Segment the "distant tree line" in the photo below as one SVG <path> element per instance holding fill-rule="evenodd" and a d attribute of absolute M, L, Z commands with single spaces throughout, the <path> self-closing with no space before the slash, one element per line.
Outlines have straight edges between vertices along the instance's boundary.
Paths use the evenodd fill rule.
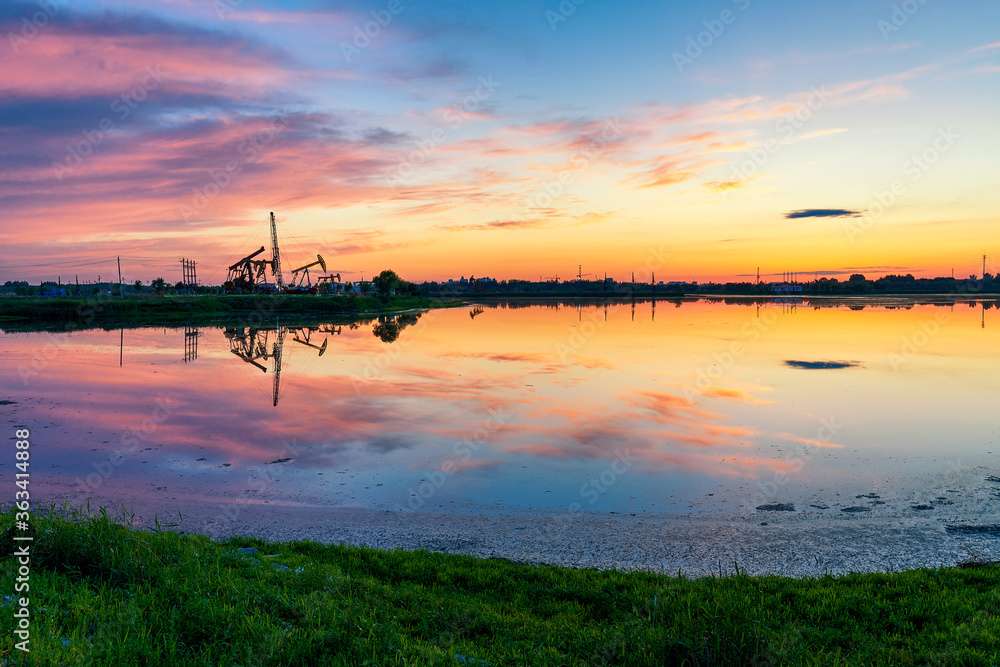
<path fill-rule="evenodd" d="M 900 275 L 888 275 L 871 281 L 861 274 L 853 274 L 845 281 L 825 277 L 800 283 L 802 287 L 802 294 L 823 295 L 848 295 L 925 294 L 960 294 L 993 293 L 1000 291 L 1000 283 L 995 276 L 987 273 L 982 280 L 973 275 L 966 279 L 961 279 L 948 277 L 926 278 L 915 278 L 912 274 Z M 771 283 L 737 282 L 739 283 L 707 283 L 699 286 L 698 292 L 708 294 L 773 294 Z"/>
<path fill-rule="evenodd" d="M 383 300 L 393 295 L 398 296 L 462 297 L 467 296 L 555 296 L 668 297 L 686 294 L 747 295 L 771 295 L 775 293 L 770 282 L 685 283 L 661 284 L 623 282 L 608 280 L 531 281 L 521 280 L 472 279 L 463 281 L 413 283 L 403 280 L 393 270 L 384 270 L 369 282 L 358 282 L 356 287 L 363 295 L 373 292 Z M 1000 293 L 1000 278 L 988 273 L 982 278 L 971 276 L 967 279 L 946 277 L 916 278 L 912 275 L 887 275 L 871 281 L 861 274 L 853 274 L 846 280 L 824 277 L 798 283 L 803 290 L 794 294 L 820 295 L 955 294 Z M 114 282 L 78 285 L 70 283 L 58 285 L 50 280 L 34 286 L 25 281 L 5 281 L 0 292 L 22 296 L 31 296 L 57 288 L 65 289 L 67 296 L 91 296 L 104 292 L 119 297 L 119 285 Z M 188 289 L 183 283 L 169 284 L 163 277 L 156 277 L 146 286 L 139 280 L 126 285 L 126 294 L 184 294 Z M 218 294 L 222 288 L 202 285 L 195 288 L 198 294 Z M 356 285 L 347 281 L 343 286 L 351 294 Z"/>

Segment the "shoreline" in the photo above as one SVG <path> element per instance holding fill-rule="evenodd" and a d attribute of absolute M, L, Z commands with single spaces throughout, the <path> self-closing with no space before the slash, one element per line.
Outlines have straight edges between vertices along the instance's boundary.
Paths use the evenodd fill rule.
<path fill-rule="evenodd" d="M 140 530 L 180 522 L 173 530 L 188 534 L 204 534 L 216 541 L 241 536 L 280 542 L 307 540 L 321 543 L 461 554 L 530 564 L 701 576 L 740 573 L 800 577 L 861 572 L 890 572 L 927 567 L 951 567 L 968 560 L 1000 560 L 1000 535 L 947 532 L 945 522 L 932 517 L 877 517 L 850 515 L 819 517 L 810 513 L 757 512 L 745 517 L 690 517 L 651 512 L 633 516 L 580 512 L 569 515 L 536 510 L 506 513 L 415 511 L 269 503 L 147 499 L 142 507 L 124 507 Z M 95 513 L 103 506 L 113 516 L 121 516 L 122 503 L 90 501 L 90 512 Z M 49 499 L 54 504 L 58 512 L 63 500 Z"/>
<path fill-rule="evenodd" d="M 67 332 L 100 329 L 200 326 L 254 325 L 262 326 L 271 319 L 282 321 L 286 325 L 297 324 L 346 323 L 466 305 L 458 300 L 440 301 L 419 297 L 390 297 L 384 300 L 374 296 L 350 299 L 336 296 L 294 295 L 263 296 L 259 295 L 200 296 L 105 298 L 80 298 L 0 297 L 0 332 Z"/>

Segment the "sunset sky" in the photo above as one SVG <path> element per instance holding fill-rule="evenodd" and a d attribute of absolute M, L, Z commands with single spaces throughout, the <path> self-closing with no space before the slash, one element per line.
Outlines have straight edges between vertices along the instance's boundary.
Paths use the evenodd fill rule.
<path fill-rule="evenodd" d="M 95 2 L 87 0 L 5 1 L 0 7 L 0 263 L 0 280 L 109 279 L 120 255 L 126 280 L 181 279 L 179 257 L 195 259 L 202 283 L 221 284 L 227 265 L 267 243 L 267 212 L 278 215 L 285 272 L 319 254 L 348 281 L 391 267 L 408 280 L 439 280 L 467 275 L 533 279 L 590 274 L 624 279 L 648 266 L 662 279 L 731 281 L 789 271 L 846 278 L 849 273 L 967 276 L 982 269 L 998 272 L 1000 4 L 988 0 L 808 3 L 725 0 L 698 3 L 511 0 L 505 2 L 189 0 Z"/>

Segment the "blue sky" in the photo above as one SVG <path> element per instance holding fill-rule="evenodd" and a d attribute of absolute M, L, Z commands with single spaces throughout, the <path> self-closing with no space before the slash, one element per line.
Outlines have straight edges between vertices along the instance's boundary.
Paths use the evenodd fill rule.
<path fill-rule="evenodd" d="M 255 235 L 271 209 L 305 255 L 323 251 L 346 276 L 392 268 L 417 281 L 472 273 L 506 278 L 570 272 L 579 262 L 621 278 L 643 263 L 651 247 L 670 247 L 665 277 L 726 280 L 760 264 L 764 271 L 849 271 L 858 266 L 931 275 L 972 268 L 983 253 L 996 254 L 994 166 L 1000 145 L 995 121 L 1000 67 L 1000 5 L 984 2 L 707 3 L 493 2 L 279 2 L 180 0 L 160 3 L 53 1 L 44 6 L 17 0 L 0 9 L 0 60 L 6 74 L 0 110 L 0 202 L 23 225 L 6 227 L 0 258 L 11 268 L 7 279 L 49 277 L 58 266 L 86 268 L 123 253 L 137 278 L 148 280 L 183 255 L 217 267 Z M 786 217 L 787 212 L 842 208 L 844 217 Z M 900 192 L 888 206 L 872 206 L 898 182 Z M 104 119 L 113 124 L 98 143 L 92 139 Z M 934 162 L 914 168 L 912 159 L 926 153 Z M 163 71 L 162 81 L 149 79 L 150 67 Z M 75 166 L 74 148 L 89 153 Z M 124 97 L 131 113 L 114 111 Z M 239 170 L 219 176 L 231 161 Z"/>

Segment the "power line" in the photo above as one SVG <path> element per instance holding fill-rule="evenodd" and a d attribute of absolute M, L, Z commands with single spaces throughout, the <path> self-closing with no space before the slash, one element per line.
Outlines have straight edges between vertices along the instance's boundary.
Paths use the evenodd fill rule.
<path fill-rule="evenodd" d="M 94 266 L 108 264 L 114 264 L 116 260 L 115 256 L 104 260 L 99 260 L 87 262 L 53 262 L 38 264 L 14 265 L 3 264 L 5 269 L 28 268 L 47 268 L 51 267 L 64 268 L 72 268 L 88 266 Z"/>
<path fill-rule="evenodd" d="M 224 263 L 218 266 L 210 273 L 206 279 L 206 283 L 210 282 L 211 280 L 221 268 L 228 268 L 231 264 L 231 260 L 241 252 L 248 243 L 258 235 L 263 227 L 269 223 L 269 220 L 260 223 L 250 234 L 244 241 L 224 262 Z"/>

